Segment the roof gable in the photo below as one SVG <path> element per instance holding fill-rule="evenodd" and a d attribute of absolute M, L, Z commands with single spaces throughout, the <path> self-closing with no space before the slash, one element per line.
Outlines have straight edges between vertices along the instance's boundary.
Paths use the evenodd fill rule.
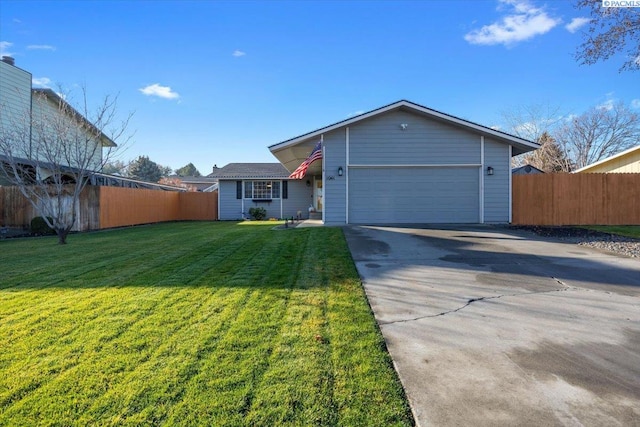
<path fill-rule="evenodd" d="M 489 136 L 501 142 L 514 146 L 514 155 L 515 155 L 538 149 L 540 144 L 481 125 L 416 104 L 406 100 L 402 100 L 359 115 L 333 124 L 299 136 L 270 146 L 269 149 L 273 153 L 298 144 L 311 138 L 318 137 L 323 134 L 331 131 L 358 123 L 387 112 L 395 110 L 408 110 L 436 120 L 444 122 L 465 129 L 477 132 L 483 135 Z"/>

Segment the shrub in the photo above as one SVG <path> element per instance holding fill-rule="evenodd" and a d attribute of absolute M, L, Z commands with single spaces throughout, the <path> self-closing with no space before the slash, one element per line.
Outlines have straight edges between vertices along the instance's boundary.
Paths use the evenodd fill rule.
<path fill-rule="evenodd" d="M 249 209 L 249 213 L 252 219 L 257 220 L 262 220 L 266 218 L 267 214 L 266 209 L 265 209 L 261 207 L 256 207 L 258 208 L 251 208 Z"/>
<path fill-rule="evenodd" d="M 55 234 L 55 230 L 54 230 L 47 225 L 44 218 L 39 216 L 35 217 L 31 220 L 30 227 L 31 233 L 37 235 L 51 235 Z M 52 218 L 48 217 L 48 219 L 51 223 L 53 221 Z"/>

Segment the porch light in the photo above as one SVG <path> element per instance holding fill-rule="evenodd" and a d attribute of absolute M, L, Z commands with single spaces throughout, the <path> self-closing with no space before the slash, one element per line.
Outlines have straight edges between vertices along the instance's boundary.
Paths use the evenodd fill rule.
<path fill-rule="evenodd" d="M 310 180 L 306 180 L 306 186 L 309 187 L 311 186 L 311 184 Z"/>
<path fill-rule="evenodd" d="M 342 167 L 339 167 L 338 170 L 338 176 L 343 176 L 343 172 L 344 172 Z"/>
<path fill-rule="evenodd" d="M 494 168 L 490 166 L 488 166 L 487 169 L 487 175 L 493 175 L 494 173 Z"/>

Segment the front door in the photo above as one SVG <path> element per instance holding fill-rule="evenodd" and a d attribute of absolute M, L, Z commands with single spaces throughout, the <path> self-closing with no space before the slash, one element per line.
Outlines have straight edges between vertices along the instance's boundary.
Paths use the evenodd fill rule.
<path fill-rule="evenodd" d="M 318 212 L 323 212 L 323 182 L 321 177 L 314 177 L 314 192 L 313 196 L 314 202 L 314 209 Z"/>

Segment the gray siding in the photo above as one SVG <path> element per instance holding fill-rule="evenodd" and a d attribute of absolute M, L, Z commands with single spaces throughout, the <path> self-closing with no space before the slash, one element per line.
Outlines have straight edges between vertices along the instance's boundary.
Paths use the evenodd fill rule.
<path fill-rule="evenodd" d="M 13 135 L 23 134 L 26 139 L 29 136 L 31 100 L 31 74 L 7 63 L 0 61 L 0 129 L 4 134 Z"/>
<path fill-rule="evenodd" d="M 325 224 L 344 224 L 346 221 L 346 188 L 348 172 L 346 161 L 346 132 L 344 128 L 324 135 L 325 158 L 323 158 L 324 180 L 324 220 Z M 343 167 L 344 173 L 342 177 L 338 176 L 338 168 Z"/>
<path fill-rule="evenodd" d="M 489 166 L 494 167 L 494 175 L 488 176 L 484 170 L 484 221 L 488 223 L 505 223 L 509 222 L 509 189 L 510 163 L 509 146 L 501 143 L 485 139 L 485 169 Z"/>
<path fill-rule="evenodd" d="M 219 220 L 239 220 L 243 219 L 242 204 L 242 199 L 236 199 L 236 181 L 219 180 Z"/>
<path fill-rule="evenodd" d="M 307 179 L 313 182 L 313 177 L 308 176 L 301 180 L 292 180 L 288 181 L 288 198 L 282 200 L 283 206 L 283 216 L 286 218 L 296 217 L 299 210 L 301 213 L 303 219 L 308 219 L 309 215 L 308 207 L 312 204 L 313 192 L 313 186 L 306 187 L 306 183 Z"/>
<path fill-rule="evenodd" d="M 32 104 L 32 138 L 34 150 L 31 155 L 42 161 L 67 165 L 90 170 L 95 170 L 100 168 L 102 160 L 102 148 L 99 140 L 83 126 L 78 126 L 77 121 L 72 117 L 73 112 L 70 106 L 62 105 L 37 92 L 33 95 Z M 49 133 L 49 139 L 64 141 L 60 144 L 60 149 L 52 150 L 50 146 L 42 143 L 45 133 Z"/>
<path fill-rule="evenodd" d="M 249 218 L 249 210 L 253 207 L 263 207 L 267 212 L 267 218 L 281 218 L 281 213 L 284 218 L 296 217 L 299 210 L 305 219 L 309 217 L 308 209 L 312 197 L 313 187 L 306 187 L 306 179 L 302 180 L 288 181 L 288 199 L 275 198 L 268 202 L 255 202 L 251 199 L 236 199 L 236 180 L 220 180 L 219 185 L 219 200 L 220 220 L 240 220 L 244 218 Z"/>
<path fill-rule="evenodd" d="M 480 164 L 480 140 L 479 136 L 433 120 L 429 120 L 411 113 L 400 111 L 394 111 L 354 125 L 350 129 L 350 164 L 359 165 L 400 165 L 423 164 Z M 408 125 L 404 131 L 399 126 L 403 123 Z"/>
<path fill-rule="evenodd" d="M 393 111 L 359 123 L 350 128 L 349 149 L 349 187 L 349 222 L 378 224 L 389 223 L 478 223 L 480 219 L 480 185 L 481 141 L 480 135 L 434 120 L 428 119 L 405 111 Z M 406 129 L 402 129 L 401 124 L 407 124 Z"/>
<path fill-rule="evenodd" d="M 477 167 L 438 167 L 436 168 L 354 168 L 350 170 L 350 187 L 349 222 L 356 224 L 412 223 L 479 223 L 479 172 Z"/>

